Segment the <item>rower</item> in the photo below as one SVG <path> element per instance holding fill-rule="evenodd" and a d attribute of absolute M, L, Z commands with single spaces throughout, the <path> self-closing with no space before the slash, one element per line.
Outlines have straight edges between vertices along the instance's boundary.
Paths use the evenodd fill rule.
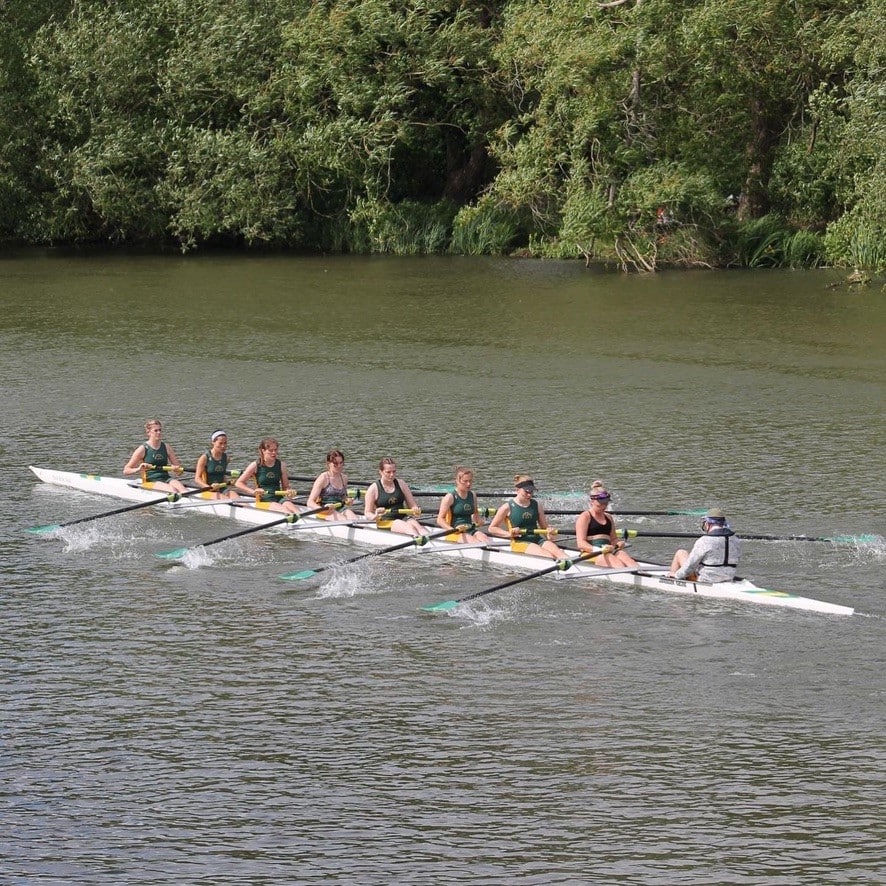
<path fill-rule="evenodd" d="M 474 474 L 471 469 L 459 466 L 455 471 L 455 489 L 445 494 L 441 500 L 436 521 L 439 527 L 453 529 L 453 534 L 445 537 L 447 541 L 462 542 L 489 542 L 489 537 L 479 529 L 483 522 L 479 514 L 476 493 L 471 490 Z"/>
<path fill-rule="evenodd" d="M 344 471 L 345 456 L 340 449 L 331 449 L 326 456 L 326 470 L 316 477 L 306 504 L 309 511 L 326 505 L 330 509 L 317 514 L 319 518 L 329 520 L 354 520 L 358 516 L 348 507 L 352 502 L 348 489 L 348 478 Z"/>
<path fill-rule="evenodd" d="M 599 555 L 593 558 L 593 565 L 609 568 L 628 567 L 637 567 L 639 563 L 624 551 L 625 543 L 617 539 L 615 517 L 606 511 L 612 496 L 600 480 L 593 482 L 589 495 L 588 506 L 575 520 L 576 544 L 580 551 L 591 552 L 598 551 Z M 611 552 L 603 552 L 604 547 L 611 547 Z"/>
<path fill-rule="evenodd" d="M 540 502 L 533 497 L 536 490 L 533 478 L 525 474 L 519 474 L 514 477 L 515 492 L 513 497 L 499 507 L 489 526 L 489 534 L 499 537 L 511 539 L 511 551 L 558 559 L 567 559 L 567 554 L 551 540 L 551 535 L 557 531 L 549 528 L 546 515 Z"/>
<path fill-rule="evenodd" d="M 215 498 L 238 498 L 238 492 L 230 487 L 226 490 L 228 475 L 228 461 L 227 448 L 228 438 L 225 430 L 217 429 L 211 434 L 210 445 L 198 458 L 195 470 L 195 481 L 197 485 L 213 493 Z"/>
<path fill-rule="evenodd" d="M 393 532 L 416 536 L 425 535 L 426 529 L 415 518 L 421 514 L 421 509 L 417 504 L 408 484 L 397 479 L 397 465 L 393 458 L 385 457 L 380 460 L 378 468 L 380 478 L 367 487 L 364 503 L 364 515 L 370 519 L 375 519 L 378 528 L 389 529 Z M 409 509 L 412 513 L 401 518 L 396 512 Z"/>
<path fill-rule="evenodd" d="M 235 489 L 242 494 L 255 497 L 256 504 L 271 510 L 287 513 L 296 513 L 300 510 L 292 500 L 296 493 L 291 489 L 286 464 L 278 458 L 279 444 L 277 439 L 268 437 L 260 441 L 257 459 L 249 464 L 236 480 Z M 254 485 L 249 485 L 250 479 Z"/>
<path fill-rule="evenodd" d="M 152 418 L 144 423 L 147 440 L 136 448 L 123 469 L 124 477 L 140 473 L 143 484 L 148 483 L 153 490 L 182 493 L 187 488 L 177 479 L 169 477 L 166 467 L 171 465 L 174 473 L 181 474 L 183 470 L 173 447 L 162 440 L 162 423 L 158 418 Z"/>

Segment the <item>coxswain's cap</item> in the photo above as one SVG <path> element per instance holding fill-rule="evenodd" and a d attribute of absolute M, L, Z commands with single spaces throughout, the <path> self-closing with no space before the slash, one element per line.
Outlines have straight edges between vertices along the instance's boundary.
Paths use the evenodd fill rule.
<path fill-rule="evenodd" d="M 726 519 L 725 515 L 721 509 L 715 508 L 711 508 L 706 511 L 705 519 L 709 522 L 718 522 L 725 523 Z"/>

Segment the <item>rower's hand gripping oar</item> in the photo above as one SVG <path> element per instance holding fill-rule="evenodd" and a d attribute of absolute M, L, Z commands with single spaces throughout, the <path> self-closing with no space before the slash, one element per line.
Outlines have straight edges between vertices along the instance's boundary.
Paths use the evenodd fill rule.
<path fill-rule="evenodd" d="M 27 531 L 31 533 L 47 533 L 58 529 L 138 510 L 160 504 L 173 503 L 181 499 L 207 491 L 201 488 L 187 491 L 183 493 L 175 492 L 170 492 L 163 497 L 119 508 L 109 511 L 60 523 L 41 526 L 31 527 Z"/>
<path fill-rule="evenodd" d="M 387 547 L 370 551 L 346 560 L 328 564 L 319 567 L 280 575 L 281 579 L 291 581 L 309 579 L 320 573 L 354 563 L 374 556 L 378 556 L 407 548 L 411 546 L 421 547 L 431 541 L 453 533 L 453 529 L 447 529 L 426 535 L 414 536 L 403 542 Z"/>
<path fill-rule="evenodd" d="M 207 547 L 286 523 L 292 524 L 305 517 L 324 511 L 329 510 L 331 506 L 324 506 L 303 512 L 287 514 L 283 517 L 260 525 L 250 527 L 195 545 L 156 553 L 156 557 L 173 560 L 183 558 L 190 550 Z"/>
<path fill-rule="evenodd" d="M 458 599 L 443 601 L 422 607 L 424 611 L 436 612 L 441 611 L 450 611 L 460 604 L 527 581 L 558 571 L 566 571 L 578 562 L 589 560 L 607 552 L 605 548 L 594 552 L 583 552 L 577 558 L 563 560 L 559 560 L 551 566 L 474 593 Z"/>

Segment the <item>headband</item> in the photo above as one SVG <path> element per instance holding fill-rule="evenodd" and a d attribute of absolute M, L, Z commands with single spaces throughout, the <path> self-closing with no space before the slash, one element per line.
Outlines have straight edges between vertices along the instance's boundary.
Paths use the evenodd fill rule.
<path fill-rule="evenodd" d="M 211 436 L 211 442 L 215 442 L 218 438 L 223 436 L 228 437 L 225 431 L 220 429 L 213 432 Z"/>

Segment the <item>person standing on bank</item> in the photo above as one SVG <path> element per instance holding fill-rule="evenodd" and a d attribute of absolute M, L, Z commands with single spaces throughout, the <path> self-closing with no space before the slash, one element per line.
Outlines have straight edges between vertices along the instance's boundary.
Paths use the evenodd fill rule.
<path fill-rule="evenodd" d="M 122 471 L 125 477 L 140 473 L 142 482 L 150 482 L 154 490 L 180 493 L 186 491 L 186 487 L 177 479 L 170 477 L 170 473 L 165 470 L 165 465 L 178 469 L 173 472 L 181 475 L 183 470 L 174 449 L 162 440 L 162 424 L 158 418 L 148 419 L 145 425 L 147 440 L 135 449 Z"/>
<path fill-rule="evenodd" d="M 722 510 L 713 508 L 708 510 L 702 522 L 703 535 L 697 540 L 690 551 L 679 549 L 675 553 L 668 575 L 675 578 L 717 583 L 733 580 L 741 557 L 741 541 L 729 526 Z"/>

